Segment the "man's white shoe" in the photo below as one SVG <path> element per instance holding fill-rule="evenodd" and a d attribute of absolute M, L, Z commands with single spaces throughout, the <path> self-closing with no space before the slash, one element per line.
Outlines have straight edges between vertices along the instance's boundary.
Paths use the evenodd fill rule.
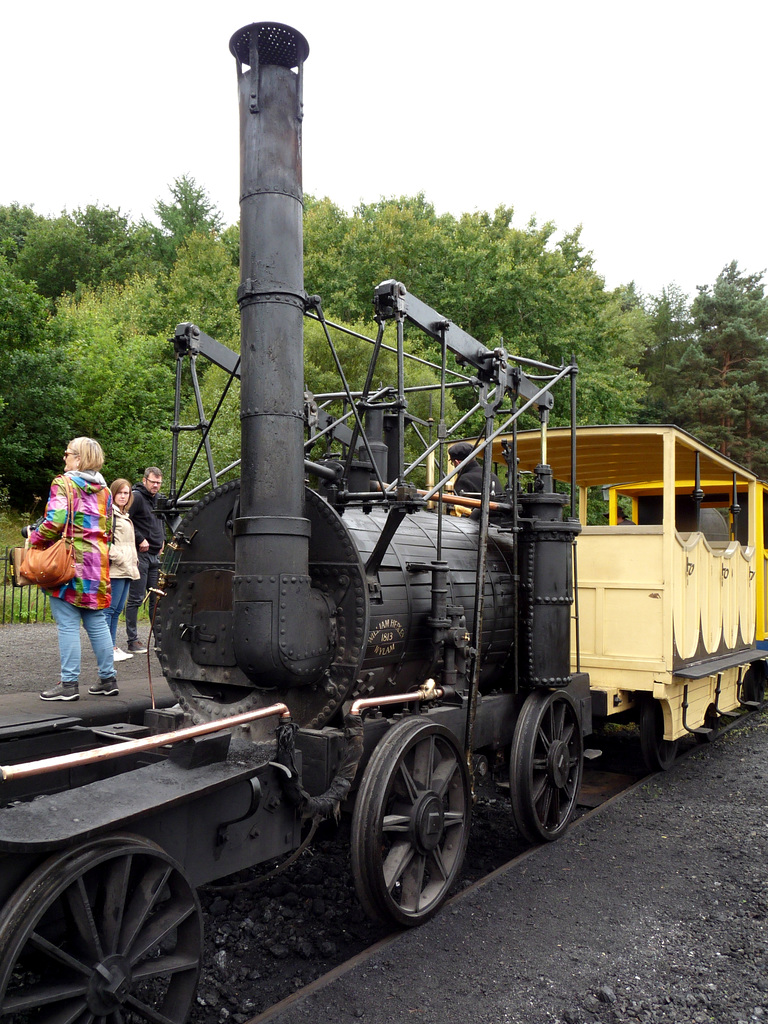
<path fill-rule="evenodd" d="M 114 648 L 114 653 L 113 658 L 114 662 L 118 662 L 130 659 L 133 657 L 133 654 L 126 652 L 122 650 L 118 647 Z"/>

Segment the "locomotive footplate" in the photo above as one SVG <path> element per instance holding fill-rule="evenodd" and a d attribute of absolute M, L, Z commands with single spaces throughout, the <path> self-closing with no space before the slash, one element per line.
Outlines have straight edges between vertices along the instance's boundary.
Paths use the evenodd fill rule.
<path fill-rule="evenodd" d="M 127 831 L 157 843 L 184 868 L 191 883 L 196 886 L 254 864 L 280 856 L 296 848 L 300 840 L 300 820 L 283 799 L 279 769 L 268 763 L 254 764 L 254 750 L 238 747 L 226 760 L 191 769 L 168 759 L 132 771 L 4 809 L 0 825 L 0 853 L 3 877 L 2 892 L 7 892 L 6 873 L 13 864 L 13 874 L 22 877 L 43 857 L 100 836 Z M 238 841 L 234 843 L 226 827 L 238 822 Z"/>

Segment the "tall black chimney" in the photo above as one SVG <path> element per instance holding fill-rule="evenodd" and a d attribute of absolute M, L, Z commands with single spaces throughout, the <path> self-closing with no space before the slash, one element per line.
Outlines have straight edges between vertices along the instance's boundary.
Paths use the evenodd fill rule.
<path fill-rule="evenodd" d="M 313 682 L 330 662 L 330 606 L 312 587 L 308 571 L 310 523 L 305 516 L 303 433 L 303 316 L 304 312 L 301 145 L 303 64 L 310 50 L 302 34 L 282 24 L 259 23 L 244 27 L 231 38 L 230 49 L 237 61 L 240 115 L 240 258 L 241 280 L 238 294 L 241 316 L 241 496 L 239 514 L 235 521 L 234 646 L 239 667 L 259 686 Z"/>

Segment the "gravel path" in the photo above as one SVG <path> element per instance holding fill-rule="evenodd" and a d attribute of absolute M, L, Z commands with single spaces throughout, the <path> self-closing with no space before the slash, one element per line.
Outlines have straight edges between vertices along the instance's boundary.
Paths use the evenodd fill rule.
<path fill-rule="evenodd" d="M 768 896 L 765 879 L 768 856 L 768 721 L 762 711 L 742 728 L 694 751 L 662 776 L 656 776 L 587 819 L 577 822 L 559 842 L 540 848 L 517 865 L 448 906 L 429 924 L 402 936 L 335 983 L 273 1018 L 279 1024 L 304 1024 L 309 1021 L 419 1022 L 423 1024 L 576 1024 L 640 1022 L 644 1024 L 737 1024 L 768 1021 Z"/>

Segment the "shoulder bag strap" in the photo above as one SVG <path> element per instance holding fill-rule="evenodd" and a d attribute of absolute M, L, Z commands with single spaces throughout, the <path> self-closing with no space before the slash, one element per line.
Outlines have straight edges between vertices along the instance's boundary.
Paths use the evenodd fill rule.
<path fill-rule="evenodd" d="M 73 557 L 76 562 L 76 548 L 74 544 L 74 510 L 73 495 L 69 479 L 64 475 L 62 478 L 64 482 L 64 486 L 67 496 L 67 519 L 64 533 L 65 541 L 72 552 Z"/>

